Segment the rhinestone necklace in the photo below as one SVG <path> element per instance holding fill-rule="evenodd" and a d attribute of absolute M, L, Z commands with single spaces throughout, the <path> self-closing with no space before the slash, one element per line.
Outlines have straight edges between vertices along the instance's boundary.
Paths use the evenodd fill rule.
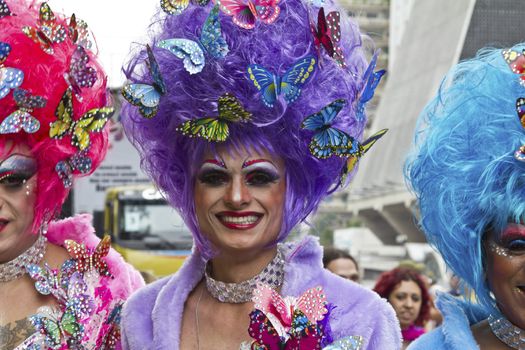
<path fill-rule="evenodd" d="M 30 248 L 14 259 L 6 263 L 0 264 L 0 282 L 8 282 L 16 279 L 22 276 L 27 272 L 25 267 L 31 264 L 39 264 L 43 258 L 45 253 L 46 247 L 46 239 L 44 235 L 40 235 Z"/>
<path fill-rule="evenodd" d="M 279 288 L 282 284 L 284 279 L 284 261 L 280 246 L 278 246 L 277 254 L 263 270 L 259 274 L 248 280 L 238 283 L 227 283 L 215 280 L 209 274 L 210 266 L 208 263 L 205 272 L 206 287 L 209 293 L 216 299 L 221 302 L 228 303 L 243 303 L 251 301 L 253 292 L 256 288 L 258 283 L 264 283 L 275 289 Z"/>
<path fill-rule="evenodd" d="M 503 316 L 499 317 L 494 316 L 490 315 L 488 319 L 489 324 L 492 331 L 495 336 L 501 341 L 510 347 L 514 349 L 525 349 L 525 331 L 522 329 L 514 325 Z"/>

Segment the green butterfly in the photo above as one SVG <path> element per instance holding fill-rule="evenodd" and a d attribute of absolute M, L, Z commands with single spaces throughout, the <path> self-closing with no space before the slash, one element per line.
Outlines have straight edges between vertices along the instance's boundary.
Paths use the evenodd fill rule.
<path fill-rule="evenodd" d="M 78 321 L 74 314 L 71 310 L 66 310 L 61 317 L 51 316 L 45 316 L 40 314 L 29 317 L 35 328 L 46 337 L 46 343 L 53 349 L 59 348 L 63 343 L 62 339 L 67 339 L 68 342 L 77 340 L 82 335 L 83 327 Z M 50 313 L 55 315 L 55 312 Z"/>
<path fill-rule="evenodd" d="M 218 100 L 218 116 L 214 117 L 207 117 L 188 120 L 175 129 L 190 137 L 202 137 L 209 141 L 218 142 L 223 142 L 229 137 L 229 128 L 228 123 L 233 122 L 246 122 L 252 119 L 252 114 L 244 109 L 238 99 L 230 93 L 224 93 Z"/>

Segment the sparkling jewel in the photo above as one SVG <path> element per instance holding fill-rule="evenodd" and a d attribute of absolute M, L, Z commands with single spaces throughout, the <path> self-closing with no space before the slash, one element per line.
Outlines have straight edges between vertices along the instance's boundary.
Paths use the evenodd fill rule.
<path fill-rule="evenodd" d="M 25 267 L 34 264 L 39 264 L 42 260 L 44 256 L 46 247 L 46 239 L 43 235 L 39 235 L 38 239 L 35 242 L 30 248 L 14 259 L 6 263 L 0 265 L 0 282 L 8 282 L 16 279 L 22 276 L 27 272 Z"/>
<path fill-rule="evenodd" d="M 496 337 L 511 348 L 521 350 L 525 350 L 525 331 L 509 322 L 504 316 L 498 317 L 490 315 L 488 319 L 489 324 L 492 331 Z"/>
<path fill-rule="evenodd" d="M 209 271 L 210 265 L 208 264 L 205 273 L 205 278 L 207 290 L 213 297 L 221 302 L 232 303 L 244 303 L 252 300 L 253 291 L 256 289 L 258 283 L 264 283 L 277 290 L 282 285 L 284 278 L 284 259 L 282 250 L 282 246 L 278 246 L 277 254 L 274 258 L 259 274 L 248 280 L 238 283 L 227 283 L 215 280 L 209 275 Z"/>

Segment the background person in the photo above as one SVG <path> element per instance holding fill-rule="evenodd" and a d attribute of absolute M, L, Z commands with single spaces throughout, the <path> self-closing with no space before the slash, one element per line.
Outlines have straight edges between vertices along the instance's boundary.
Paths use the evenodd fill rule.
<path fill-rule="evenodd" d="M 323 249 L 323 266 L 330 271 L 339 276 L 353 281 L 358 283 L 360 279 L 359 267 L 357 262 L 350 254 L 343 250 L 331 247 L 328 247 Z"/>

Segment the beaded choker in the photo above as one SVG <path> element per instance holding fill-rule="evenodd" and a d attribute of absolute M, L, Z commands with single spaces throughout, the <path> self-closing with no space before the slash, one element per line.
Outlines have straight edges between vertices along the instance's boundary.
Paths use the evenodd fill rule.
<path fill-rule="evenodd" d="M 248 280 L 238 283 L 227 283 L 215 280 L 209 275 L 210 265 L 208 264 L 205 271 L 205 279 L 208 292 L 216 299 L 221 302 L 230 303 L 244 303 L 252 300 L 252 296 L 253 292 L 256 288 L 258 283 L 264 283 L 275 289 L 279 288 L 282 284 L 284 279 L 284 261 L 280 246 L 279 246 L 275 257 L 259 274 Z"/>
<path fill-rule="evenodd" d="M 497 317 L 490 315 L 488 319 L 489 324 L 491 329 L 494 334 L 498 339 L 510 347 L 514 349 L 525 349 L 525 331 L 522 329 L 514 325 L 503 316 Z"/>
<path fill-rule="evenodd" d="M 26 273 L 26 266 L 33 264 L 39 264 L 43 258 L 45 253 L 46 245 L 46 239 L 44 235 L 39 235 L 39 236 L 33 245 L 28 249 L 20 255 L 14 259 L 6 263 L 0 264 L 0 282 L 8 282 L 16 279 L 22 276 Z"/>

